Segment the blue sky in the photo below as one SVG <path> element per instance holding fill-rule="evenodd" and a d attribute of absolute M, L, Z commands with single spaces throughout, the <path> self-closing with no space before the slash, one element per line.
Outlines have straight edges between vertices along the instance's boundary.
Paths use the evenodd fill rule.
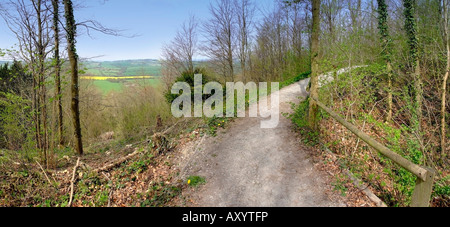
<path fill-rule="evenodd" d="M 113 60 L 136 59 L 159 59 L 161 56 L 161 49 L 164 43 L 169 43 L 182 23 L 192 14 L 201 20 L 205 19 L 209 17 L 209 5 L 212 0 L 109 0 L 104 3 L 104 0 L 81 0 L 87 7 L 79 10 L 75 13 L 78 21 L 92 19 L 99 21 L 108 28 L 113 28 L 126 30 L 122 33 L 129 35 L 137 34 L 140 36 L 132 38 L 107 36 L 99 33 L 93 33 L 91 38 L 84 34 L 78 38 L 77 49 L 81 58 L 93 58 L 93 60 Z M 0 48 L 9 48 L 16 42 L 14 37 L 5 25 L 3 21 L 0 21 Z M 259 4 L 263 3 L 269 5 L 275 0 L 255 0 Z"/>
<path fill-rule="evenodd" d="M 83 57 L 93 57 L 97 55 L 106 55 L 100 60 L 137 59 L 149 58 L 156 59 L 160 57 L 161 48 L 164 43 L 168 43 L 175 35 L 176 31 L 183 22 L 193 13 L 196 17 L 201 18 L 208 14 L 208 10 L 209 0 L 110 0 L 104 4 L 98 3 L 102 0 L 89 1 L 90 7 L 82 10 L 79 14 L 79 18 L 93 18 L 109 28 L 125 29 L 124 33 L 128 35 L 137 34 L 140 36 L 134 38 L 116 37 L 107 36 L 97 33 L 93 35 L 93 39 L 87 36 L 80 37 L 78 44 L 79 52 L 87 55 Z"/>

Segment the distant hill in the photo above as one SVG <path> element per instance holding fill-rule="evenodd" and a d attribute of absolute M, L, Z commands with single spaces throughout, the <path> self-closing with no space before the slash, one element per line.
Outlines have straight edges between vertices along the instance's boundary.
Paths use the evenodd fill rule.
<path fill-rule="evenodd" d="M 87 61 L 82 63 L 81 67 L 85 69 L 83 75 L 96 76 L 114 77 L 135 76 L 161 76 L 161 65 L 159 60 L 149 59 L 143 59 L 141 60 L 131 60 L 109 61 Z"/>

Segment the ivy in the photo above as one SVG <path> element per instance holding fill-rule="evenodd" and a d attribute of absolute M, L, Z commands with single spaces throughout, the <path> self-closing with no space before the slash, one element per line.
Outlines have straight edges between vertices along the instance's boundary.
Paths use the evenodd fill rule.
<path fill-rule="evenodd" d="M 392 40 L 390 37 L 389 33 L 388 22 L 388 16 L 387 5 L 385 0 L 378 0 L 378 9 L 377 11 L 379 15 L 378 20 L 378 26 L 379 32 L 381 36 L 381 42 L 383 46 L 382 55 L 385 61 L 390 62 L 391 60 Z"/>
<path fill-rule="evenodd" d="M 417 23 L 415 18 L 417 3 L 416 5 L 416 0 L 404 0 L 404 5 L 405 11 L 404 9 L 405 23 L 405 29 L 408 39 L 408 43 L 410 51 L 411 56 L 413 61 L 412 62 L 414 67 L 416 66 L 416 62 L 419 56 L 418 55 L 418 48 L 419 42 L 417 36 Z"/>

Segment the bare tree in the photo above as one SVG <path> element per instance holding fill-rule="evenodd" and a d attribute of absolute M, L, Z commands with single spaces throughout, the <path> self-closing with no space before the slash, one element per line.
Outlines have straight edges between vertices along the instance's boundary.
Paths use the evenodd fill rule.
<path fill-rule="evenodd" d="M 254 51 L 258 58 L 254 59 L 261 71 L 262 77 L 267 80 L 277 80 L 282 81 L 283 73 L 287 67 L 287 60 L 288 50 L 292 45 L 290 42 L 289 19 L 285 19 L 289 17 L 289 10 L 282 4 L 278 4 L 275 9 L 264 17 L 261 23 L 257 27 L 256 44 Z"/>
<path fill-rule="evenodd" d="M 302 5 L 298 3 L 294 4 L 291 4 L 290 9 L 291 7 L 291 13 L 289 17 L 291 21 L 290 25 L 291 41 L 291 46 L 294 51 L 294 53 L 299 59 L 302 57 L 303 41 L 303 37 L 304 25 L 305 18 L 301 16 Z"/>
<path fill-rule="evenodd" d="M 20 0 L 13 1 L 11 0 L 0 5 L 1 15 L 11 31 L 16 36 L 18 43 L 18 56 L 13 56 L 21 59 L 26 63 L 30 72 L 33 76 L 33 89 L 32 96 L 33 120 L 35 124 L 35 137 L 37 149 L 42 151 L 44 161 L 48 168 L 48 153 L 49 143 L 47 111 L 47 93 L 46 82 L 48 69 L 47 64 L 48 55 L 51 51 L 50 31 L 52 26 L 49 23 L 51 14 L 46 5 L 47 1 L 43 0 L 32 0 L 28 1 Z"/>
<path fill-rule="evenodd" d="M 41 119 L 43 127 L 42 143 L 41 145 L 44 151 L 47 168 L 49 167 L 48 158 L 49 141 L 48 132 L 47 107 L 46 71 L 46 62 L 48 53 L 45 47 L 49 46 L 50 40 L 49 33 L 50 26 L 47 21 L 51 15 L 48 12 L 44 14 L 43 13 L 45 10 L 44 4 L 44 0 L 36 0 L 32 1 L 34 9 L 36 13 L 37 23 L 38 30 L 37 31 L 37 63 L 39 79 L 40 90 L 41 110 Z"/>
<path fill-rule="evenodd" d="M 60 39 L 59 32 L 60 34 L 59 23 L 59 0 L 52 0 L 53 12 L 53 24 L 54 46 L 54 63 L 55 73 L 54 71 L 55 77 L 55 92 L 56 108 L 57 124 L 58 138 L 57 140 L 59 145 L 63 145 L 64 141 L 63 140 L 63 113 L 62 104 L 61 81 L 61 70 L 60 47 Z"/>
<path fill-rule="evenodd" d="M 206 40 L 206 44 L 202 46 L 203 51 L 217 66 L 217 71 L 223 76 L 225 80 L 228 79 L 235 80 L 234 63 L 234 54 L 236 38 L 235 36 L 236 32 L 235 22 L 235 14 L 232 1 L 226 0 L 216 0 L 215 5 L 211 3 L 209 8 L 212 18 L 203 24 L 203 28 Z"/>
<path fill-rule="evenodd" d="M 234 4 L 236 15 L 237 27 L 238 25 L 237 32 L 237 39 L 239 48 L 238 49 L 238 54 L 242 72 L 242 76 L 244 80 L 247 80 L 248 63 L 249 59 L 251 34 L 253 27 L 253 20 L 255 13 L 256 8 L 252 1 L 248 0 L 234 0 Z"/>
<path fill-rule="evenodd" d="M 344 7 L 343 5 L 343 1 L 339 0 L 323 0 L 322 2 L 321 11 L 321 15 L 324 22 L 324 26 L 328 33 L 327 35 L 331 37 L 331 41 L 332 45 L 336 42 L 337 37 L 337 33 L 336 29 L 340 13 Z M 350 5 L 350 0 L 349 3 Z"/>
<path fill-rule="evenodd" d="M 257 28 L 258 32 L 256 38 L 256 45 L 254 49 L 255 58 L 253 62 L 254 65 L 253 68 L 255 70 L 254 74 L 256 74 L 253 79 L 264 79 L 267 81 L 271 80 L 275 77 L 278 77 L 277 72 L 281 72 L 281 64 L 279 64 L 277 56 L 279 52 L 278 49 L 278 39 L 280 38 L 280 34 L 277 34 L 277 30 L 280 26 L 280 17 L 276 16 L 278 12 L 273 12 L 263 19 L 263 21 Z"/>
<path fill-rule="evenodd" d="M 362 22 L 362 4 L 361 0 L 349 0 L 348 2 L 348 6 L 350 13 L 352 25 L 353 30 L 356 30 L 361 28 Z"/>
<path fill-rule="evenodd" d="M 174 78 L 179 75 L 184 71 L 194 72 L 194 58 L 198 51 L 198 24 L 197 20 L 194 16 L 190 16 L 189 21 L 184 22 L 181 28 L 177 32 L 176 36 L 168 45 L 164 46 L 162 52 L 163 58 L 162 62 L 163 68 L 163 74 L 168 83 L 172 83 Z"/>

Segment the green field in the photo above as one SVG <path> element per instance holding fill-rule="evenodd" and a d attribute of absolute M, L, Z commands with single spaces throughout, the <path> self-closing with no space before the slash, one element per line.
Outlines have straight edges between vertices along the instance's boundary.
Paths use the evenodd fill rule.
<path fill-rule="evenodd" d="M 93 84 L 101 90 L 105 95 L 112 91 L 121 91 L 126 87 L 133 86 L 137 84 L 144 85 L 158 86 L 160 84 L 161 68 L 160 61 L 148 59 L 150 60 L 134 60 L 112 61 L 88 61 L 81 64 L 83 71 L 81 78 L 90 78 L 93 80 Z M 139 76 L 151 77 L 155 77 L 151 79 L 131 79 L 128 77 L 141 77 Z M 104 78 L 100 79 L 95 77 L 109 77 L 106 79 Z M 125 79 L 120 79 L 122 76 Z M 113 78 L 119 78 L 117 79 L 113 80 Z"/>
<path fill-rule="evenodd" d="M 106 94 L 112 91 L 120 91 L 123 89 L 123 85 L 121 83 L 117 82 L 113 82 L 100 80 L 97 80 L 92 83 L 97 87 L 105 94 Z"/>
<path fill-rule="evenodd" d="M 119 80 L 115 81 L 105 80 L 94 80 L 93 83 L 96 87 L 102 91 L 105 95 L 111 92 L 112 91 L 116 91 L 118 92 L 123 91 L 124 88 L 128 86 L 140 85 L 145 86 L 151 86 L 155 87 L 159 86 L 161 82 L 160 81 L 159 79 L 139 79 L 135 80 Z"/>

